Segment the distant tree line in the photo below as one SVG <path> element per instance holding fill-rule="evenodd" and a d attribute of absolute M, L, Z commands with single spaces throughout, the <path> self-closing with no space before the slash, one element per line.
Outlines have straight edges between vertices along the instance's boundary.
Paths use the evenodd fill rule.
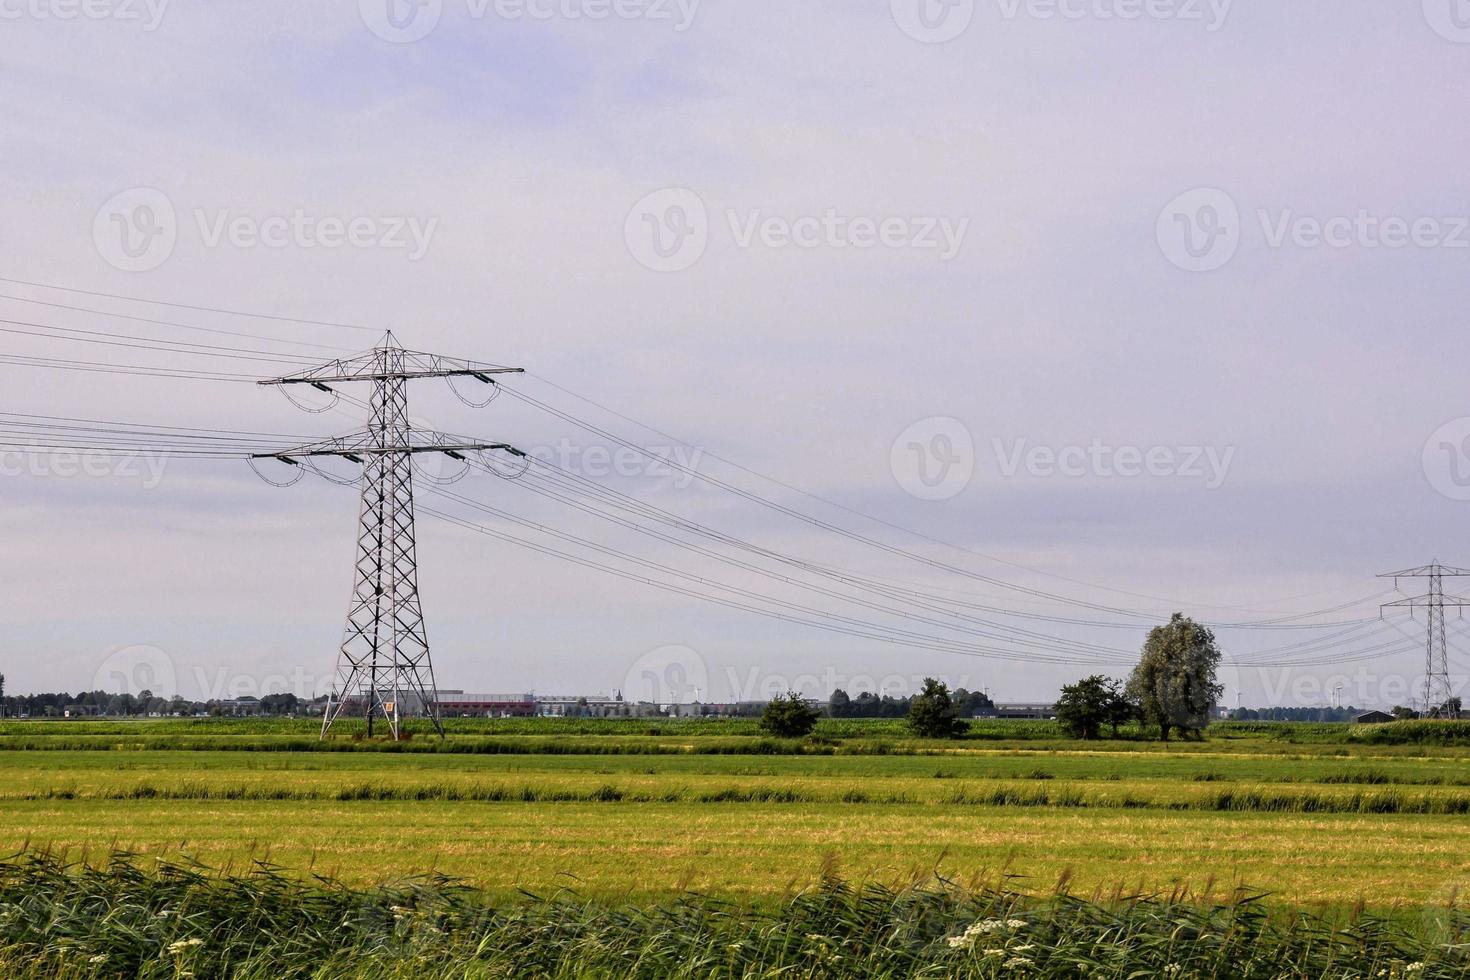
<path fill-rule="evenodd" d="M 63 693 L 45 693 L 9 696 L 3 696 L 3 678 L 0 678 L 0 709 L 5 717 L 28 716 L 34 718 L 73 716 L 142 717 L 153 715 L 168 716 L 220 715 L 236 713 L 236 707 L 231 703 L 219 700 L 193 701 L 177 696 L 166 698 L 144 691 L 137 695 L 94 691 L 75 694 Z M 257 711 L 253 704 L 250 712 L 273 716 L 286 716 L 300 713 L 308 703 L 293 694 L 273 694 L 260 697 Z"/>
<path fill-rule="evenodd" d="M 827 707 L 827 714 L 833 718 L 909 718 L 914 699 L 922 695 L 899 698 L 887 695 L 881 696 L 865 692 L 851 698 L 843 689 L 836 689 L 830 696 Z M 982 692 L 972 692 L 960 687 L 949 695 L 954 712 L 959 717 L 970 718 L 993 714 L 995 710 L 994 702 Z"/>
<path fill-rule="evenodd" d="M 1346 707 L 1279 707 L 1252 709 L 1248 708 L 1239 708 L 1231 710 L 1227 716 L 1229 720 L 1248 722 L 1258 721 L 1273 722 L 1349 722 L 1365 710 L 1351 706 Z"/>

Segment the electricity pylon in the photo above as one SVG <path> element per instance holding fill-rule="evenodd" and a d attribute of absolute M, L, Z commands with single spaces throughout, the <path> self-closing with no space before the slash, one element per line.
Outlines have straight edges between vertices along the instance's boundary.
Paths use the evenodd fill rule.
<path fill-rule="evenodd" d="M 361 381 L 373 383 L 367 430 L 277 453 L 257 454 L 255 459 L 273 459 L 295 466 L 309 466 L 315 457 L 340 457 L 362 466 L 355 582 L 332 690 L 323 716 L 322 739 L 342 712 L 365 715 L 369 738 L 379 714 L 385 719 L 395 740 L 399 738 L 405 696 L 414 697 L 443 738 L 437 693 L 418 588 L 412 469 L 415 455 L 437 452 L 461 460 L 466 452 L 514 449 L 504 444 L 479 442 L 416 429 L 410 423 L 407 405 L 407 382 L 414 379 L 468 377 L 493 385 L 492 374 L 517 373 L 522 370 L 403 350 L 390 331 L 375 350 L 260 384 L 277 386 L 306 385 L 331 393 L 333 384 Z"/>
<path fill-rule="evenodd" d="M 1428 578 L 1429 590 L 1425 595 L 1410 597 L 1382 605 L 1381 609 L 1408 608 L 1412 616 L 1420 607 L 1427 610 L 1425 697 L 1425 715 L 1433 717 L 1451 713 L 1450 703 L 1453 697 L 1449 674 L 1447 640 L 1444 616 L 1445 607 L 1462 608 L 1470 605 L 1470 600 L 1444 593 L 1443 578 L 1470 577 L 1470 570 L 1435 564 L 1383 574 L 1379 578 L 1394 578 L 1396 590 L 1399 578 Z"/>

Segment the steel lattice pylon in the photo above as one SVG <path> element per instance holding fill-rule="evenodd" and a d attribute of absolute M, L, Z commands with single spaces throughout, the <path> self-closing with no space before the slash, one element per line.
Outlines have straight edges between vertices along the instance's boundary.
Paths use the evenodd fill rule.
<path fill-rule="evenodd" d="M 1395 588 L 1399 578 L 1428 578 L 1429 590 L 1424 596 L 1410 597 L 1383 605 L 1382 609 L 1407 608 L 1413 613 L 1423 607 L 1427 613 L 1426 658 L 1424 714 L 1428 717 L 1452 716 L 1458 712 L 1449 673 L 1448 648 L 1444 611 L 1446 607 L 1462 608 L 1470 604 L 1466 599 L 1444 593 L 1443 578 L 1470 577 L 1470 570 L 1435 564 L 1385 574 L 1379 577 L 1395 579 Z"/>
<path fill-rule="evenodd" d="M 389 333 L 379 347 L 359 357 L 335 361 L 302 373 L 261 383 L 269 385 L 308 385 L 331 392 L 330 383 L 372 381 L 371 416 L 366 431 L 283 452 L 258 455 L 298 466 L 313 457 L 338 456 L 363 465 L 354 586 L 336 670 L 334 686 L 323 717 L 322 738 L 343 713 L 364 715 L 370 737 L 377 717 L 385 719 L 395 740 L 400 736 L 402 719 L 414 709 L 421 710 L 443 737 L 430 650 L 418 589 L 413 484 L 413 457 L 423 453 L 442 453 L 458 458 L 464 452 L 492 450 L 518 451 L 503 443 L 484 443 L 414 429 L 408 416 L 407 383 L 410 379 L 467 376 L 492 384 L 491 375 L 521 370 L 439 357 L 404 350 Z"/>

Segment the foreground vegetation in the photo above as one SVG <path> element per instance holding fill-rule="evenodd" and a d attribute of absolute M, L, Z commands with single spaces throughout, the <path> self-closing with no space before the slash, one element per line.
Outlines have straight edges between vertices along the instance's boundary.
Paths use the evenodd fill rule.
<path fill-rule="evenodd" d="M 405 743 L 347 732 L 321 743 L 313 723 L 268 718 L 0 722 L 0 856 L 0 922 L 0 976 L 713 976 L 1079 976 L 1083 964 L 1100 976 L 1456 976 L 1464 973 L 1461 898 L 1470 882 L 1470 725 L 1426 721 L 1367 726 L 1249 723 L 1212 725 L 1204 739 L 1162 743 L 1134 725 L 1115 740 L 1074 742 L 1052 722 L 979 721 L 961 738 L 917 738 L 901 720 L 822 719 L 806 738 L 776 738 L 753 720 L 454 719 L 444 742 L 419 731 Z"/>
<path fill-rule="evenodd" d="M 649 906 L 587 902 L 570 893 L 528 898 L 507 907 L 441 878 L 358 891 L 327 879 L 304 882 L 266 868 L 224 877 L 177 864 L 144 870 L 124 855 L 114 855 L 103 867 L 69 866 L 45 854 L 29 854 L 0 864 L 0 974 L 18 978 L 82 977 L 207 978 L 606 976 L 661 978 L 826 977 L 1229 977 L 1438 978 L 1470 975 L 1470 919 L 1446 909 L 1407 924 L 1353 911 L 1337 916 L 1282 914 L 1238 893 L 1216 901 L 1114 894 L 1104 901 L 1078 901 L 1063 889 L 1042 900 L 1000 890 L 971 890 L 941 879 L 897 890 L 870 885 L 854 889 L 829 875 L 819 887 L 765 910 L 692 895 Z"/>

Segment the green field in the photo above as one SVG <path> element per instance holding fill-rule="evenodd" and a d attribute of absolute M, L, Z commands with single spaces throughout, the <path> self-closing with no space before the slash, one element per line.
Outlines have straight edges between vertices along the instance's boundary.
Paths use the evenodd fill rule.
<path fill-rule="evenodd" d="M 153 859 L 189 859 L 238 870 L 258 860 L 330 873 L 354 885 L 371 885 L 432 871 L 447 873 L 499 897 L 570 889 L 583 896 L 650 901 L 689 892 L 775 903 L 837 869 L 848 880 L 896 886 L 934 876 L 1046 894 L 1063 878 L 1075 894 L 1258 891 L 1283 904 L 1394 909 L 1449 903 L 1470 882 L 1470 746 L 1369 743 L 1343 726 L 1221 726 L 1206 742 L 1067 742 L 1047 723 L 990 723 L 973 738 L 952 742 L 914 741 L 898 722 L 827 722 L 812 740 L 791 743 L 763 738 L 751 722 L 456 721 L 445 743 L 421 734 L 404 744 L 343 737 L 320 744 L 307 722 L 173 720 L 149 722 L 9 722 L 0 727 L 0 847 L 96 856 L 120 848 Z"/>

